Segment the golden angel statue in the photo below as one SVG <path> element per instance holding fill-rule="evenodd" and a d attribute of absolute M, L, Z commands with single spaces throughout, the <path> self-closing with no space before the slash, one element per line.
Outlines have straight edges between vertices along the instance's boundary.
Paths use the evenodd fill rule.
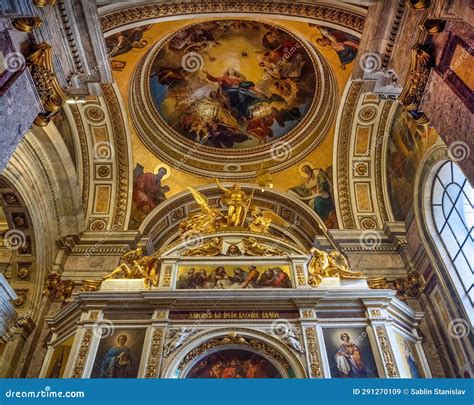
<path fill-rule="evenodd" d="M 273 212 L 267 210 L 263 210 L 258 207 L 252 207 L 250 214 L 253 219 L 248 225 L 248 229 L 252 232 L 259 233 L 269 233 L 268 230 L 272 222 L 287 228 L 291 225 L 282 218 Z"/>
<path fill-rule="evenodd" d="M 338 277 L 342 279 L 347 279 L 362 278 L 365 276 L 360 272 L 354 272 L 349 269 L 349 265 L 346 258 L 337 250 L 333 250 L 328 252 L 315 248 L 310 249 L 311 257 L 308 266 L 309 279 L 308 281 L 310 285 L 314 287 L 319 286 L 324 277 Z"/>
<path fill-rule="evenodd" d="M 192 194 L 195 200 L 198 204 L 200 206 L 201 212 L 196 214 L 191 215 L 187 220 L 182 221 L 180 225 L 181 237 L 184 238 L 199 234 L 213 232 L 220 228 L 225 222 L 225 216 L 216 208 L 209 206 L 208 199 L 201 193 L 188 186 L 188 189 Z"/>
<path fill-rule="evenodd" d="M 122 255 L 120 265 L 107 275 L 102 278 L 104 280 L 115 278 L 122 279 L 144 279 L 146 287 L 157 286 L 160 267 L 160 262 L 159 257 L 155 255 L 147 256 L 143 256 L 143 250 L 141 247 L 134 250 L 131 250 Z"/>
<path fill-rule="evenodd" d="M 216 256 L 222 253 L 223 238 L 216 237 L 207 242 L 195 247 L 191 248 L 184 252 L 184 256 L 207 256 L 209 257 Z"/>
<path fill-rule="evenodd" d="M 247 209 L 250 201 L 250 197 L 243 191 L 238 183 L 234 184 L 230 189 L 224 188 L 216 178 L 217 187 L 223 192 L 222 201 L 228 208 L 227 215 L 227 226 L 234 227 L 243 226 L 245 220 L 246 214 Z"/>

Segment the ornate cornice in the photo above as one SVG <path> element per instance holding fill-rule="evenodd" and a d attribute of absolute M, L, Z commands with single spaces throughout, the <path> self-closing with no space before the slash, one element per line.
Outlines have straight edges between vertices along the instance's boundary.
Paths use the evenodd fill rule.
<path fill-rule="evenodd" d="M 151 4 L 134 5 L 113 10 L 100 16 L 101 29 L 105 32 L 139 22 L 146 23 L 152 20 L 174 16 L 184 16 L 188 15 L 194 18 L 198 15 L 225 13 L 230 14 L 255 13 L 273 16 L 293 16 L 304 17 L 327 22 L 361 33 L 363 29 L 365 19 L 363 15 L 342 9 L 336 5 L 320 4 L 304 4 L 286 1 L 240 1 L 221 0 L 217 1 L 204 1 Z"/>

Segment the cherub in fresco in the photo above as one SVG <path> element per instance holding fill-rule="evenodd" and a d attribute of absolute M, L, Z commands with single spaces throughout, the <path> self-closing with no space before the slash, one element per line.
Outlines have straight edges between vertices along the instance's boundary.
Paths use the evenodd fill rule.
<path fill-rule="evenodd" d="M 359 46 L 358 40 L 354 37 L 341 31 L 326 27 L 313 25 L 318 28 L 322 36 L 322 37 L 315 39 L 316 43 L 324 47 L 328 46 L 332 47 L 337 54 L 341 63 L 340 68 L 344 70 L 348 64 L 355 60 Z"/>

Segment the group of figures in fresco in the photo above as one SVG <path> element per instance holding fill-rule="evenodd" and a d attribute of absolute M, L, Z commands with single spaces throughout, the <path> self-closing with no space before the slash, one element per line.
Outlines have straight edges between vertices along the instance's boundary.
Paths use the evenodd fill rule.
<path fill-rule="evenodd" d="M 295 127 L 310 107 L 315 89 L 315 79 L 311 58 L 299 41 L 279 28 L 263 23 L 251 21 L 224 20 L 204 22 L 187 28 L 174 35 L 160 50 L 154 62 L 150 75 L 150 89 L 156 107 L 162 118 L 180 134 L 193 141 L 216 148 L 243 148 L 254 147 L 279 138 Z"/>
<path fill-rule="evenodd" d="M 249 266 L 244 269 L 240 267 L 219 266 L 214 269 L 208 267 L 199 269 L 192 267 L 188 269 L 181 269 L 177 283 L 176 289 L 229 289 L 252 288 L 291 288 L 292 286 L 290 278 L 288 274 L 288 270 L 277 266 L 259 270 L 256 266 Z"/>
<path fill-rule="evenodd" d="M 242 350 L 235 349 L 231 350 L 227 350 L 206 356 L 195 365 L 191 369 L 187 375 L 187 378 L 248 378 L 252 379 L 257 378 L 281 378 L 280 374 L 273 364 L 261 356 L 252 352 Z"/>

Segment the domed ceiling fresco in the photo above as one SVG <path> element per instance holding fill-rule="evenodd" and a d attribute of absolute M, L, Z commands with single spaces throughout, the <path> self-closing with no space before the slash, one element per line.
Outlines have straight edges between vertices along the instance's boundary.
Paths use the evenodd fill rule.
<path fill-rule="evenodd" d="M 181 136 L 209 147 L 241 149 L 253 147 L 279 139 L 295 128 L 308 111 L 315 95 L 315 72 L 310 56 L 300 41 L 283 30 L 272 25 L 253 21 L 221 20 L 200 23 L 179 31 L 164 43 L 153 61 L 150 73 L 150 90 L 154 104 L 162 119 Z"/>
<path fill-rule="evenodd" d="M 151 211 L 177 193 L 212 182 L 214 178 L 232 182 L 256 183 L 263 173 L 270 178 L 271 187 L 288 193 L 306 204 L 320 216 L 328 228 L 338 228 L 333 192 L 332 175 L 335 119 L 344 88 L 351 74 L 358 47 L 358 40 L 354 34 L 323 26 L 276 18 L 262 20 L 209 18 L 175 20 L 140 26 L 112 34 L 106 38 L 115 80 L 122 95 L 129 118 L 133 158 L 133 201 L 129 229 L 137 229 Z"/>

